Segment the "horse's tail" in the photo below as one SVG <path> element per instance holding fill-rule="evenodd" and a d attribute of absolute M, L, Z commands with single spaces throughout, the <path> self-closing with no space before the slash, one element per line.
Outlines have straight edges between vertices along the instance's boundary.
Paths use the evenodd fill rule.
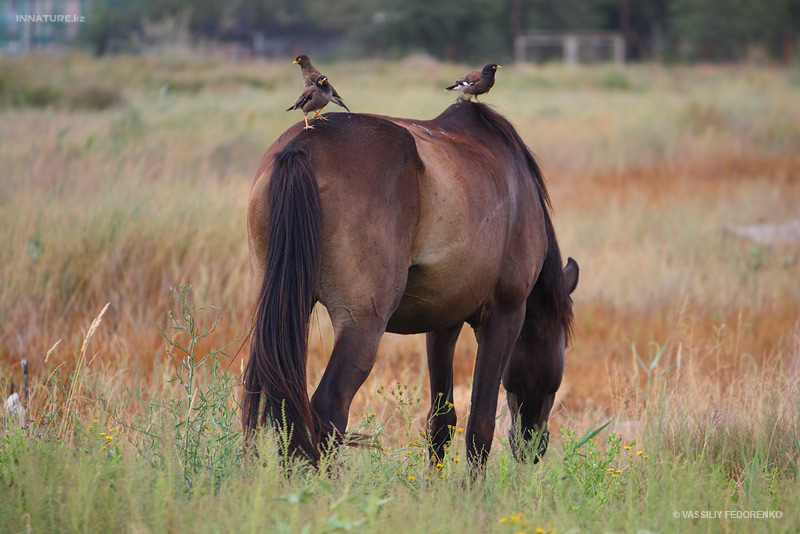
<path fill-rule="evenodd" d="M 245 435 L 250 437 L 259 425 L 269 422 L 280 432 L 290 436 L 287 453 L 291 455 L 304 455 L 315 464 L 319 458 L 319 420 L 309 402 L 306 367 L 309 320 L 316 298 L 322 237 L 319 192 L 307 150 L 296 146 L 289 146 L 276 155 L 269 183 L 269 237 L 266 270 L 256 307 L 256 318 L 252 336 L 250 356 L 244 375 L 243 424 Z M 265 401 L 263 413 L 261 409 L 262 393 Z"/>

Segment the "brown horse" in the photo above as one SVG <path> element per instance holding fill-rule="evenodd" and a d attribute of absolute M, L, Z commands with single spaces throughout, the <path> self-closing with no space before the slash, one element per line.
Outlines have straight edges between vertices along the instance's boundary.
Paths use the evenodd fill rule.
<path fill-rule="evenodd" d="M 429 431 L 432 459 L 441 458 L 456 423 L 455 411 L 447 408 L 453 400 L 453 358 L 455 343 L 465 321 L 474 328 L 478 344 L 469 417 L 466 432 L 468 458 L 473 467 L 484 465 L 493 439 L 498 392 L 502 380 L 516 427 L 510 439 L 516 457 L 524 456 L 523 442 L 534 442 L 536 459 L 547 447 L 546 423 L 563 373 L 564 351 L 572 320 L 571 292 L 577 284 L 578 266 L 571 258 L 564 269 L 549 212 L 549 200 L 540 168 L 510 122 L 482 103 L 458 102 L 432 121 L 421 121 L 360 114 L 327 114 L 328 121 L 307 132 L 298 124 L 286 131 L 264 155 L 251 192 L 247 219 L 251 270 L 257 309 L 250 356 L 244 376 L 243 425 L 248 437 L 261 424 L 286 425 L 291 433 L 289 453 L 316 462 L 327 439 L 345 434 L 352 399 L 371 371 L 383 332 L 426 333 L 431 395 Z M 335 332 L 335 345 L 321 381 L 309 402 L 306 367 L 309 317 L 317 300 L 327 307 Z"/>

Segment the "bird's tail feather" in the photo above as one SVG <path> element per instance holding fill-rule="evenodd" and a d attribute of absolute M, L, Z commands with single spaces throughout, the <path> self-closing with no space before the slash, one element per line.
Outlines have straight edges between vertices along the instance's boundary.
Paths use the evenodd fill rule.
<path fill-rule="evenodd" d="M 344 108 L 349 112 L 351 112 L 349 109 L 345 104 L 341 98 L 338 98 L 334 97 L 333 100 L 336 104 Z"/>

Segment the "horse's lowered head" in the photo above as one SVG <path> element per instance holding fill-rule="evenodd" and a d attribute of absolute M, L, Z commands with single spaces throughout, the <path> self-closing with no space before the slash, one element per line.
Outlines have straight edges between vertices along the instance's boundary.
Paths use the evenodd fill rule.
<path fill-rule="evenodd" d="M 570 335 L 572 316 L 570 295 L 577 286 L 579 273 L 578 263 L 569 257 L 561 281 L 556 276 L 554 286 L 544 287 L 537 283 L 527 300 L 525 322 L 504 374 L 503 383 L 507 393 L 508 406 L 512 417 L 512 425 L 509 432 L 509 442 L 516 459 L 525 461 L 531 454 L 535 463 L 545 454 L 549 441 L 547 423 L 557 391 L 561 383 L 564 367 L 564 352 Z"/>

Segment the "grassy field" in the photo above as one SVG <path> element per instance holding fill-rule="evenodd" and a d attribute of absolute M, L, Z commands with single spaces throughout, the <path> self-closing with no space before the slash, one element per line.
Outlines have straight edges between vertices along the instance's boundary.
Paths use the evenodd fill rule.
<path fill-rule="evenodd" d="M 276 450 L 281 436 L 265 436 L 259 463 L 242 459 L 236 398 L 251 311 L 244 220 L 249 187 L 262 152 L 301 114 L 284 112 L 300 92 L 299 70 L 288 62 L 226 64 L 210 60 L 70 57 L 0 59 L 0 392 L 21 387 L 20 358 L 29 358 L 31 380 L 26 429 L 4 412 L 0 440 L 0 522 L 11 532 L 167 532 L 581 532 L 614 531 L 797 532 L 800 521 L 800 242 L 768 244 L 739 237 L 732 229 L 800 220 L 800 73 L 745 66 L 588 68 L 505 66 L 485 101 L 510 118 L 538 157 L 548 180 L 561 250 L 581 263 L 581 280 L 574 296 L 577 327 L 551 421 L 551 447 L 542 464 L 516 465 L 505 440 L 510 422 L 503 404 L 486 478 L 474 484 L 466 473 L 461 436 L 441 467 L 428 467 L 422 438 L 428 397 L 422 336 L 385 336 L 374 371 L 355 399 L 350 426 L 377 437 L 382 448 L 343 450 L 323 475 L 298 466 L 283 471 Z M 470 67 L 412 58 L 398 63 L 361 62 L 321 65 L 353 111 L 432 119 L 454 100 L 441 90 Z M 466 424 L 475 340 L 466 328 L 457 346 L 455 402 L 461 428 Z M 313 314 L 309 380 L 318 381 L 334 340 L 324 308 Z M 741 518 L 753 510 L 782 517 Z M 581 439 L 610 420 L 610 424 L 591 440 Z"/>

